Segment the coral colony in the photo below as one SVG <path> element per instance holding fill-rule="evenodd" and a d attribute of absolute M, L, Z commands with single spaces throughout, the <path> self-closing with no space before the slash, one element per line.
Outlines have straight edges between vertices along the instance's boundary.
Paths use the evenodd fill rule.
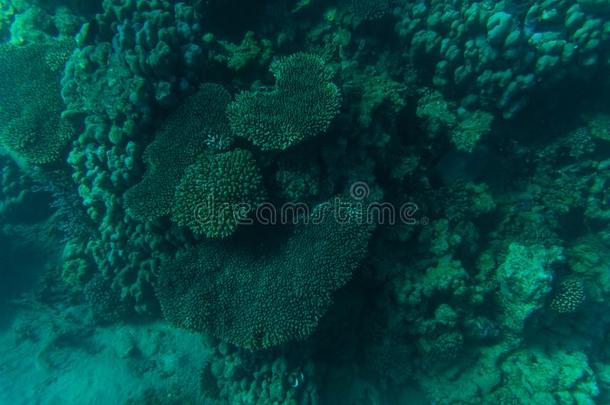
<path fill-rule="evenodd" d="M 78 341 L 126 342 L 115 361 L 137 375 L 141 391 L 91 403 L 167 404 L 610 404 L 610 47 L 610 2 L 606 0 L 223 0 L 195 1 L 151 0 L 0 0 L 0 255 L 3 302 L 15 311 L 7 325 L 16 346 L 31 345 L 39 370 L 61 379 L 63 356 L 78 356 L 93 370 L 109 366 L 85 357 L 96 351 L 68 349 Z M 65 391 L 59 402 L 49 396 L 53 383 L 31 395 L 32 403 L 79 403 Z M 55 314 L 50 328 L 23 320 L 43 307 Z M 1 403 L 20 385 L 0 384 Z M 29 267 L 37 269 L 29 288 L 23 288 Z"/>

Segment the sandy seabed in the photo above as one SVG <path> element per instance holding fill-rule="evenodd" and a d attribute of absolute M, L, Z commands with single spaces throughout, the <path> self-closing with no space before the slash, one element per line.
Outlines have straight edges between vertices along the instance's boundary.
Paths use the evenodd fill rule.
<path fill-rule="evenodd" d="M 200 372 L 209 353 L 200 335 L 173 328 L 162 322 L 156 322 L 137 325 L 116 325 L 105 327 L 97 326 L 88 315 L 85 307 L 79 306 L 60 308 L 44 305 L 25 299 L 5 307 L 0 324 L 0 404 L 129 404 L 157 402 L 192 403 L 191 398 L 200 398 Z"/>

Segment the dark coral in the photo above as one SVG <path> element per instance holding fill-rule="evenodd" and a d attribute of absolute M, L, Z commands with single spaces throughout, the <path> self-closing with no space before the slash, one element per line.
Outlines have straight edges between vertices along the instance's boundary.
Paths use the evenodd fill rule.
<path fill-rule="evenodd" d="M 253 349 L 275 346 L 288 341 L 303 339 L 312 333 L 332 301 L 332 293 L 347 282 L 365 255 L 372 225 L 361 223 L 356 216 L 343 212 L 343 221 L 337 221 L 336 205 L 324 204 L 312 212 L 310 224 L 297 226 L 292 236 L 274 253 L 252 252 L 224 245 L 204 243 L 180 253 L 177 258 L 166 263 L 162 269 L 156 290 L 165 318 L 173 324 L 190 329 L 207 331 L 224 340 L 242 347 Z"/>

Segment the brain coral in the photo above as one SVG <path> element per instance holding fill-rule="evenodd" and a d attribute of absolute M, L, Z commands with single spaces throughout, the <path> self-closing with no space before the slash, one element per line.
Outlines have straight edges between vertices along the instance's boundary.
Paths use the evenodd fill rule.
<path fill-rule="evenodd" d="M 225 108 L 230 99 L 230 95 L 222 86 L 215 84 L 204 84 L 198 92 L 186 100 L 177 110 L 170 114 L 157 133 L 154 140 L 144 151 L 144 160 L 148 169 L 141 182 L 131 188 L 125 193 L 124 198 L 129 213 L 135 218 L 146 221 L 170 214 L 175 190 L 187 167 L 195 162 L 199 154 L 207 149 L 210 139 L 228 139 L 230 131 L 224 114 Z"/>
<path fill-rule="evenodd" d="M 273 62 L 270 69 L 276 79 L 275 88 L 271 91 L 248 91 L 238 94 L 235 101 L 228 105 L 227 112 L 231 127 L 236 134 L 246 138 L 263 150 L 284 149 L 326 131 L 332 120 L 338 112 L 341 100 L 339 89 L 331 82 L 332 72 L 326 67 L 322 58 L 311 54 L 298 53 Z"/>
<path fill-rule="evenodd" d="M 209 156 L 201 155 L 197 162 L 188 167 L 176 190 L 175 199 L 172 209 L 174 220 L 180 225 L 189 227 L 194 233 L 213 238 L 223 238 L 232 234 L 239 224 L 240 218 L 246 215 L 258 204 L 262 203 L 265 196 L 262 186 L 262 178 L 251 153 L 245 150 L 236 149 L 232 151 Z"/>
<path fill-rule="evenodd" d="M 250 251 L 243 246 L 233 247 L 224 242 L 206 242 L 183 252 L 162 267 L 156 291 L 165 319 L 180 327 L 209 332 L 221 339 L 244 348 L 255 349 L 271 347 L 292 340 L 303 339 L 314 331 L 319 321 L 332 301 L 332 293 L 346 283 L 365 255 L 372 226 L 360 224 L 353 215 L 342 221 L 335 221 L 332 204 L 322 204 L 312 211 L 310 223 L 297 225 L 293 235 L 275 251 Z"/>
<path fill-rule="evenodd" d="M 72 44 L 67 41 L 16 46 L 9 44 L 0 44 L 0 108 L 0 144 L 16 156 L 32 164 L 47 164 L 57 161 L 72 136 L 72 128 L 61 117 L 64 106 L 60 93 L 60 71 L 68 56 Z"/>

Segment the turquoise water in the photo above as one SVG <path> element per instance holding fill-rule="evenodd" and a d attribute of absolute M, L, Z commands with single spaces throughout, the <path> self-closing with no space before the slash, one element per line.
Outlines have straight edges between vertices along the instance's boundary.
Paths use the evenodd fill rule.
<path fill-rule="evenodd" d="M 607 0 L 453 1 L 385 0 L 143 1 L 0 0 L 0 404 L 610 404 L 610 117 L 610 4 Z"/>

